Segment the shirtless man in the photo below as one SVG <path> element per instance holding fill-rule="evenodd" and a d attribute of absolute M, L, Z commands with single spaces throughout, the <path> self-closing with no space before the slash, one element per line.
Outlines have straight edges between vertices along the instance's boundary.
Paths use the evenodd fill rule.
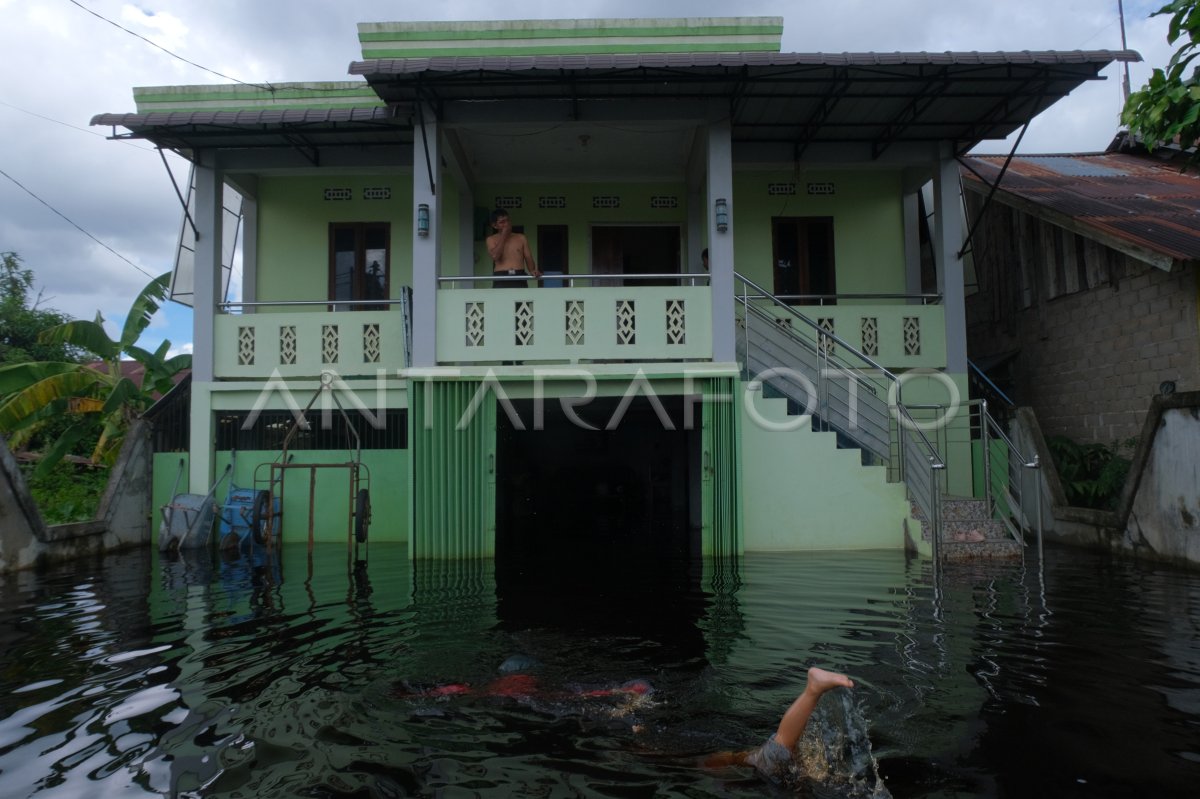
<path fill-rule="evenodd" d="M 515 277 L 526 273 L 535 278 L 542 276 L 535 263 L 526 238 L 523 234 L 513 232 L 511 222 L 507 212 L 500 208 L 491 213 L 489 220 L 490 225 L 496 232 L 486 239 L 487 250 L 494 263 L 493 272 L 495 277 Z M 497 288 L 517 288 L 525 286 L 525 282 L 518 280 L 504 280 L 494 282 Z"/>
<path fill-rule="evenodd" d="M 719 768 L 730 766 L 752 766 L 769 778 L 774 778 L 793 763 L 793 752 L 821 696 L 828 691 L 838 687 L 853 688 L 854 682 L 846 675 L 811 667 L 808 671 L 805 689 L 784 714 L 775 733 L 761 746 L 753 750 L 736 752 L 722 752 L 707 756 L 703 761 L 704 767 Z"/>

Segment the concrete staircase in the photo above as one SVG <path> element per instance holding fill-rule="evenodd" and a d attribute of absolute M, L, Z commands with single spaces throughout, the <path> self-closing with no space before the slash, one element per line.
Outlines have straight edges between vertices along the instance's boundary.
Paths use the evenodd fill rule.
<path fill-rule="evenodd" d="M 943 497 L 941 506 L 942 520 L 942 535 L 940 546 L 941 558 L 947 561 L 985 559 L 1021 559 L 1023 546 L 1012 538 L 1003 522 L 988 515 L 985 500 L 960 497 Z M 926 540 L 931 540 L 930 525 L 918 508 L 914 506 L 913 515 L 921 524 L 922 537 Z"/>

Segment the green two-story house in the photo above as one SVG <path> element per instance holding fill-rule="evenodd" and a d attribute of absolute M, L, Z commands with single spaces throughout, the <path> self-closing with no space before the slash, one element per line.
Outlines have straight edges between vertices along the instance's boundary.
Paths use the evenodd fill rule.
<path fill-rule="evenodd" d="M 158 455 L 156 503 L 178 490 L 205 491 L 236 452 L 235 483 L 270 491 L 282 503 L 269 531 L 273 541 L 346 540 L 353 536 L 363 490 L 371 505 L 370 541 L 405 541 L 416 559 L 546 553 L 723 554 L 745 551 L 923 546 L 917 515 L 933 516 L 939 493 L 971 494 L 970 424 L 952 411 L 967 395 L 962 216 L 957 158 L 982 140 L 1001 140 L 1114 60 L 1137 57 L 1126 52 L 912 53 L 783 53 L 778 17 L 360 24 L 361 55 L 346 82 L 135 88 L 136 114 L 100 114 L 92 122 L 185 156 L 194 167 L 177 290 L 194 307 L 194 354 L 184 488 L 173 488 L 178 454 Z M 527 240 L 543 278 L 496 281 L 485 241 L 493 209 L 503 209 Z M 229 226 L 241 226 L 240 284 L 227 291 Z"/>

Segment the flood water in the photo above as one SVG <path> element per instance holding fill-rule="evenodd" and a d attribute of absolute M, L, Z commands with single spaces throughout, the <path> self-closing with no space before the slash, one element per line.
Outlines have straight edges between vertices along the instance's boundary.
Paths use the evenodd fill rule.
<path fill-rule="evenodd" d="M 732 566 L 610 563 L 501 568 L 482 563 L 412 567 L 403 547 L 376 546 L 355 564 L 342 546 L 288 547 L 279 559 L 160 562 L 157 553 L 141 550 L 37 574 L 5 577 L 0 592 L 0 796 L 125 797 L 142 795 L 236 797 L 564 796 L 775 796 L 789 793 L 742 768 L 710 772 L 695 766 L 703 752 L 758 745 L 802 686 L 806 666 L 817 664 L 851 673 L 858 685 L 853 694 L 888 789 L 895 797 L 1194 796 L 1200 764 L 1200 576 L 1073 550 L 1048 549 L 1043 570 L 1037 564 L 946 567 L 935 589 L 929 564 L 894 553 L 751 555 Z M 649 695 L 607 694 L 607 689 L 637 678 L 654 686 Z M 523 656 L 521 673 L 503 675 L 498 669 L 512 655 Z M 802 795 L 838 795 L 819 785 L 799 788 Z"/>

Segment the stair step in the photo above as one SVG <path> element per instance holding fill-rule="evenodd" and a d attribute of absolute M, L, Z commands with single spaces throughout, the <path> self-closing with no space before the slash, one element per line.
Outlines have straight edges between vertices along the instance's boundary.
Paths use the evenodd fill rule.
<path fill-rule="evenodd" d="M 954 561 L 985 559 L 1020 559 L 1022 555 L 1022 546 L 1010 538 L 1006 540 L 989 540 L 981 542 L 966 542 L 946 541 L 941 543 L 940 552 L 943 560 Z"/>
<path fill-rule="evenodd" d="M 942 541 L 972 542 L 990 540 L 1003 540 L 1009 537 L 1003 523 L 998 520 L 990 519 L 972 519 L 968 520 L 948 520 L 943 522 L 942 529 Z"/>
<path fill-rule="evenodd" d="M 985 500 L 970 498 L 944 498 L 941 505 L 943 521 L 985 519 L 989 517 Z"/>

